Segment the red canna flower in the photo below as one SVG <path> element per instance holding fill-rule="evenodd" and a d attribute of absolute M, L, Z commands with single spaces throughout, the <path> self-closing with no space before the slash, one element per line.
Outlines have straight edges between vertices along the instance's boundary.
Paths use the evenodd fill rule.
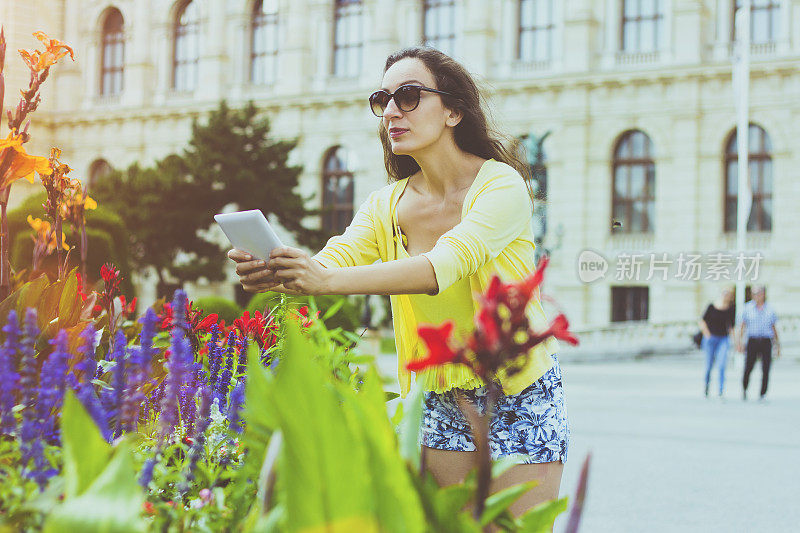
<path fill-rule="evenodd" d="M 155 514 L 155 510 L 154 506 L 151 502 L 147 501 L 146 500 L 143 504 L 143 508 L 144 512 L 148 515 L 151 515 Z"/>
<path fill-rule="evenodd" d="M 301 307 L 296 311 L 300 314 L 298 318 L 302 318 L 302 326 L 307 327 L 311 326 L 314 322 L 314 320 L 309 318 L 309 309 L 307 305 Z M 320 311 L 318 310 L 315 314 L 315 318 L 319 318 Z"/>
<path fill-rule="evenodd" d="M 419 335 L 426 344 L 428 349 L 428 356 L 422 359 L 409 362 L 406 366 L 408 370 L 416 372 L 429 367 L 442 365 L 448 363 L 464 362 L 460 351 L 454 351 L 449 344 L 449 339 L 454 327 L 454 323 L 449 320 L 439 326 L 422 326 L 418 328 Z"/>
<path fill-rule="evenodd" d="M 419 335 L 428 347 L 429 354 L 426 358 L 408 363 L 406 369 L 416 371 L 433 366 L 451 363 L 467 364 L 483 380 L 492 380 L 499 370 L 511 362 L 509 373 L 520 366 L 520 359 L 528 354 L 530 349 L 553 336 L 574 345 L 578 343 L 578 339 L 569 331 L 569 323 L 564 313 L 559 313 L 544 332 L 532 332 L 525 310 L 541 285 L 548 260 L 545 255 L 534 272 L 527 278 L 515 283 L 503 283 L 496 274 L 492 277 L 486 291 L 480 298 L 480 309 L 475 317 L 475 329 L 459 348 L 453 348 L 447 343 L 453 328 L 453 321 L 447 321 L 439 327 L 418 327 Z"/>

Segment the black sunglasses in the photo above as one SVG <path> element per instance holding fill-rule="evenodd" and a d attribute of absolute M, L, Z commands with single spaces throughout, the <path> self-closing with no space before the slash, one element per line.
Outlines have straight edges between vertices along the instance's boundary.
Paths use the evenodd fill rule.
<path fill-rule="evenodd" d="M 375 116 L 382 117 L 385 110 L 390 100 L 394 98 L 396 105 L 404 112 L 410 112 L 417 108 L 419 104 L 422 90 L 448 96 L 455 97 L 452 94 L 434 89 L 418 85 L 402 85 L 396 89 L 395 93 L 390 93 L 384 90 L 378 90 L 371 94 L 369 98 L 369 102 L 371 110 Z"/>

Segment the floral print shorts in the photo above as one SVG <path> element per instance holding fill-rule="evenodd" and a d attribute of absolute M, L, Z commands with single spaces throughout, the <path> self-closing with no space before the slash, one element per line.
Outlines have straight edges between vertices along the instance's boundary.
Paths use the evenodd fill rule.
<path fill-rule="evenodd" d="M 489 442 L 492 459 L 510 455 L 520 455 L 520 464 L 543 463 L 557 461 L 566 462 L 570 433 L 561 379 L 562 375 L 557 359 L 554 354 L 555 364 L 542 377 L 518 394 L 508 396 L 501 393 L 490 424 Z M 485 413 L 487 391 L 485 386 L 473 390 L 453 389 L 444 393 L 426 392 L 424 402 L 424 418 L 421 430 L 421 444 L 432 448 L 457 451 L 472 451 L 476 449 L 470 426 L 458 406 L 455 395 L 459 394 L 474 405 L 481 414 Z"/>

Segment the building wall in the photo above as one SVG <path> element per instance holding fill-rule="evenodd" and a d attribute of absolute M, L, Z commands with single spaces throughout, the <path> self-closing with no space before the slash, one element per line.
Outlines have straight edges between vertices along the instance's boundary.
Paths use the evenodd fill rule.
<path fill-rule="evenodd" d="M 735 124 L 734 96 L 731 84 L 731 0 L 664 0 L 663 32 L 657 53 L 620 53 L 620 0 L 556 2 L 553 52 L 550 61 L 527 63 L 516 61 L 517 0 L 456 0 L 459 11 L 455 55 L 479 78 L 500 128 L 511 135 L 552 133 L 545 143 L 548 167 L 548 234 L 545 241 L 553 260 L 545 289 L 559 301 L 578 327 L 609 324 L 613 278 L 584 284 L 576 271 L 578 254 L 591 247 L 612 261 L 621 252 L 700 253 L 735 249 L 735 235 L 723 232 L 724 144 Z M 356 206 L 386 181 L 376 121 L 366 106 L 366 96 L 379 85 L 384 57 L 396 48 L 421 42 L 422 2 L 415 0 L 364 0 L 362 69 L 358 78 L 332 77 L 333 1 L 323 0 L 279 1 L 280 50 L 277 82 L 267 87 L 247 83 L 249 0 L 201 2 L 200 83 L 194 92 L 177 94 L 169 88 L 172 19 L 178 5 L 165 0 L 65 0 L 51 13 L 53 34 L 75 46 L 76 62 L 58 64 L 38 124 L 36 138 L 58 143 L 70 164 L 85 176 L 92 162 L 101 157 L 120 169 L 136 162 L 146 164 L 186 146 L 192 118 L 200 119 L 224 97 L 234 106 L 252 99 L 270 116 L 275 136 L 300 139 L 293 159 L 305 166 L 300 191 L 321 196 L 321 158 L 330 147 L 340 144 L 352 152 Z M 782 0 L 778 36 L 773 44 L 753 46 L 751 85 L 751 120 L 767 130 L 773 144 L 773 231 L 748 235 L 748 249 L 762 250 L 761 279 L 779 313 L 798 313 L 800 250 L 794 231 L 800 224 L 800 175 L 800 119 L 800 0 Z M 654 142 L 656 170 L 655 231 L 651 234 L 611 234 L 612 154 L 618 136 L 630 129 L 642 129 Z M 641 282 L 650 286 L 649 321 L 662 322 L 694 318 L 722 285 L 710 281 L 692 282 L 674 280 Z M 118 98 L 98 97 L 102 16 L 112 4 L 124 13 L 126 44 L 125 89 Z M 15 36 L 40 27 L 31 8 L 13 8 Z M 231 286 L 191 287 L 193 292 L 232 294 Z M 155 295 L 144 293 L 143 303 Z"/>

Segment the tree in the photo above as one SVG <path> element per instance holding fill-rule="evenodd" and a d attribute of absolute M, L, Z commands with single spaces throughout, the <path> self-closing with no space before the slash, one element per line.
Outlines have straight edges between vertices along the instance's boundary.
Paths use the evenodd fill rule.
<path fill-rule="evenodd" d="M 288 165 L 289 155 L 297 141 L 273 140 L 269 138 L 270 124 L 266 117 L 258 118 L 258 110 L 252 102 L 242 109 L 231 110 L 224 101 L 210 115 L 205 125 L 193 120 L 190 143 L 182 155 L 169 155 L 150 168 L 132 166 L 123 172 L 114 172 L 101 181 L 92 192 L 93 196 L 119 213 L 130 232 L 133 262 L 137 268 L 154 267 L 159 277 L 160 290 L 165 289 L 172 278 L 180 284 L 203 277 L 213 281 L 224 280 L 225 248 L 205 238 L 204 233 L 213 223 L 213 215 L 232 203 L 238 210 L 259 209 L 266 215 L 274 214 L 282 226 L 292 233 L 300 245 L 317 248 L 330 236 L 321 230 L 309 229 L 301 225 L 303 217 L 318 215 L 320 210 L 306 208 L 305 203 L 312 198 L 295 193 L 302 167 Z"/>

